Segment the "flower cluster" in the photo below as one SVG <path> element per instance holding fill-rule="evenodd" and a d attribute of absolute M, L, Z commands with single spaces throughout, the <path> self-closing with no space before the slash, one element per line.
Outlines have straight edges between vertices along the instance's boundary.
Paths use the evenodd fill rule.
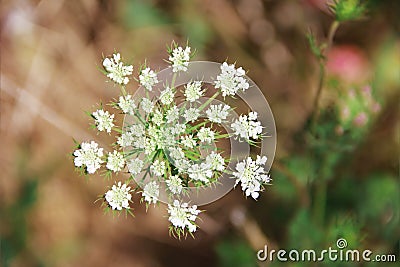
<path fill-rule="evenodd" d="M 173 205 L 169 204 L 168 207 L 169 220 L 175 229 L 178 236 L 186 230 L 187 230 L 191 233 L 195 232 L 197 228 L 195 221 L 198 215 L 201 211 L 198 210 L 196 205 L 191 206 L 187 203 L 181 203 L 177 200 L 173 201 Z"/>
<path fill-rule="evenodd" d="M 105 111 L 101 109 L 92 113 L 92 115 L 95 119 L 95 123 L 99 131 L 105 131 L 109 133 L 110 133 L 112 128 L 114 125 L 113 121 L 114 115 L 115 114 L 111 114 L 111 116 L 108 111 Z"/>
<path fill-rule="evenodd" d="M 124 85 L 128 84 L 129 80 L 130 79 L 126 76 L 132 75 L 133 70 L 133 66 L 131 65 L 125 65 L 120 61 L 121 57 L 119 53 L 113 54 L 113 57 L 109 58 L 105 58 L 103 61 L 103 65 L 107 73 L 107 77 L 111 79 L 113 81 L 118 84 Z"/>
<path fill-rule="evenodd" d="M 161 82 L 156 72 L 146 67 L 139 72 L 138 80 L 145 95 L 137 98 L 132 94 L 128 94 L 125 86 L 129 80 L 127 76 L 131 75 L 133 67 L 124 65 L 119 54 L 104 59 L 103 64 L 109 78 L 121 86 L 121 95 L 108 105 L 115 109 L 115 113 L 102 108 L 90 113 L 99 132 L 115 133 L 116 141 L 112 144 L 113 149 L 105 154 L 96 142 L 83 142 L 73 154 L 75 166 L 89 174 L 93 174 L 104 165 L 104 171 L 100 173 L 108 178 L 129 173 L 125 183 L 114 184 L 104 195 L 104 202 L 109 210 L 130 210 L 131 192 L 138 191 L 141 195 L 141 202 L 145 202 L 147 207 L 161 202 L 168 202 L 168 212 L 172 233 L 180 236 L 194 233 L 197 229 L 196 219 L 200 212 L 187 197 L 198 190 L 217 185 L 221 176 L 226 174 L 237 180 L 236 184 L 240 183 L 245 194 L 256 199 L 263 186 L 269 182 L 269 178 L 263 166 L 267 158 L 258 156 L 256 162 L 249 158 L 242 162 L 238 162 L 234 171 L 226 168 L 232 159 L 226 158 L 218 145 L 218 140 L 234 137 L 239 141 L 253 145 L 261 139 L 263 128 L 255 111 L 241 115 L 234 121 L 232 114 L 233 110 L 230 105 L 212 102 L 219 96 L 235 96 L 239 90 L 245 91 L 250 87 L 243 68 L 225 62 L 221 65 L 220 74 L 215 77 L 214 88 L 205 87 L 202 81 L 193 80 L 182 86 L 175 86 L 173 82 L 177 75 L 188 70 L 191 51 L 190 47 L 183 48 L 177 46 L 170 51 L 169 59 L 174 77 L 171 82 Z M 119 121 L 117 113 L 126 117 L 123 126 L 114 125 Z M 203 98 L 210 92 L 214 95 L 203 103 Z M 128 186 L 134 181 L 138 184 L 132 190 Z M 223 132 L 222 128 L 230 125 L 230 129 Z M 184 96 L 184 103 L 176 101 Z"/>
<path fill-rule="evenodd" d="M 249 84 L 245 77 L 245 71 L 240 67 L 236 69 L 234 64 L 229 65 L 226 61 L 220 66 L 221 74 L 217 76 L 217 80 L 215 82 L 215 88 L 220 88 L 223 96 L 234 96 L 240 90 L 245 91 L 249 88 Z"/>
<path fill-rule="evenodd" d="M 157 74 L 152 70 L 148 67 L 141 71 L 141 72 L 139 76 L 139 80 L 140 84 L 146 88 L 147 90 L 152 91 L 152 87 L 156 84 L 158 83 L 158 81 Z"/>
<path fill-rule="evenodd" d="M 118 182 L 118 184 L 112 186 L 111 190 L 107 191 L 105 195 L 105 199 L 109 204 L 113 210 L 116 210 L 129 209 L 129 200 L 130 202 L 132 196 L 130 195 L 131 188 L 129 187 L 125 184 L 121 185 L 121 182 Z"/>
<path fill-rule="evenodd" d="M 173 72 L 186 71 L 189 63 L 191 52 L 191 48 L 187 46 L 184 50 L 182 47 L 175 47 L 177 48 L 173 49 L 169 58 L 170 62 L 171 62 L 173 70 Z"/>
<path fill-rule="evenodd" d="M 251 112 L 247 115 L 242 115 L 236 120 L 231 124 L 231 127 L 234 131 L 235 136 L 237 136 L 246 140 L 249 140 L 250 138 L 257 139 L 259 138 L 262 132 L 262 127 L 261 122 L 257 120 L 257 116 L 258 116 L 257 112 Z"/>
<path fill-rule="evenodd" d="M 236 172 L 233 173 L 234 177 L 236 177 L 236 181 L 235 186 L 240 182 L 243 191 L 245 192 L 246 196 L 250 196 L 254 199 L 257 199 L 259 197 L 259 193 L 262 189 L 262 185 L 270 182 L 270 176 L 266 172 L 263 166 L 266 163 L 267 159 L 265 156 L 261 157 L 257 154 L 257 158 L 255 161 L 250 157 L 249 157 L 236 165 Z"/>
<path fill-rule="evenodd" d="M 344 96 L 340 98 L 338 106 L 339 120 L 339 124 L 336 129 L 336 132 L 340 135 L 347 131 L 351 132 L 356 133 L 358 129 L 362 130 L 369 123 L 370 119 L 380 111 L 380 104 L 375 100 L 373 96 L 371 87 L 367 85 L 361 88 L 355 88 L 348 91 Z"/>
<path fill-rule="evenodd" d="M 80 149 L 75 150 L 73 154 L 75 156 L 74 163 L 76 167 L 81 167 L 85 166 L 88 173 L 91 174 L 95 173 L 96 170 L 100 168 L 102 163 L 103 163 L 102 156 L 103 158 L 103 148 L 99 148 L 97 143 L 93 141 L 89 142 L 91 143 L 84 142 L 80 145 Z"/>

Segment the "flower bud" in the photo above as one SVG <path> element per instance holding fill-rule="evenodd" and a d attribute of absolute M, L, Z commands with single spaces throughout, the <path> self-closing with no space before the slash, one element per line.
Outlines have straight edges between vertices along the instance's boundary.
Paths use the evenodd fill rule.
<path fill-rule="evenodd" d="M 354 20 L 360 19 L 364 14 L 366 10 L 366 8 L 364 4 L 360 3 L 360 0 L 334 0 L 332 4 L 330 4 L 330 8 L 333 13 L 335 14 L 336 20 L 340 22 Z"/>

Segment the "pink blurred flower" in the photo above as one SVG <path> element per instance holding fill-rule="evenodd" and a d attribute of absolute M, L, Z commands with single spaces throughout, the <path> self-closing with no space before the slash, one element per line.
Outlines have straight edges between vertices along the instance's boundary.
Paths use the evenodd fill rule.
<path fill-rule="evenodd" d="M 369 63 L 362 50 L 355 46 L 345 45 L 333 47 L 330 51 L 327 56 L 327 74 L 338 78 L 344 82 L 353 83 L 360 83 L 364 82 L 368 79 L 369 75 Z"/>
<path fill-rule="evenodd" d="M 364 112 L 359 113 L 355 118 L 354 117 L 353 124 L 358 127 L 364 126 L 367 123 L 368 119 L 368 117 L 366 113 Z"/>
<path fill-rule="evenodd" d="M 375 102 L 374 104 L 373 102 L 372 109 L 371 107 L 373 113 L 378 113 L 381 109 L 381 105 L 379 103 Z"/>

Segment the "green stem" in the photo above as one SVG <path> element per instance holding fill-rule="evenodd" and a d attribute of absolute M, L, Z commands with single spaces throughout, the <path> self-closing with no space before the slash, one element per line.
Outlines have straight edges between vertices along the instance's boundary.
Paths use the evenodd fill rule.
<path fill-rule="evenodd" d="M 202 104 L 199 108 L 200 112 L 202 110 L 209 104 L 219 95 L 219 91 L 217 91 L 214 95 L 209 98 L 206 102 Z"/>
<path fill-rule="evenodd" d="M 124 97 L 127 95 L 126 91 L 124 86 L 121 86 L 121 92 Z"/>
<path fill-rule="evenodd" d="M 318 120 L 319 103 L 325 79 L 326 70 L 325 67 L 326 63 L 325 58 L 328 52 L 332 45 L 334 36 L 337 30 L 340 25 L 340 22 L 335 20 L 331 25 L 329 30 L 327 42 L 324 44 L 325 48 L 323 52 L 323 57 L 319 58 L 319 79 L 318 83 L 317 92 L 313 102 L 313 112 L 311 118 L 311 131 L 314 132 L 315 125 L 317 118 Z"/>
<path fill-rule="evenodd" d="M 327 50 L 329 50 L 333 42 L 333 38 L 337 30 L 340 25 L 340 22 L 335 20 L 331 25 L 330 28 L 328 35 L 327 46 Z"/>
<path fill-rule="evenodd" d="M 320 60 L 319 67 L 319 76 L 317 92 L 313 102 L 313 111 L 311 119 L 311 132 L 314 133 L 315 131 L 315 127 L 316 121 L 318 117 L 319 113 L 319 101 L 323 87 L 324 82 L 325 78 L 325 62 L 321 61 Z"/>
<path fill-rule="evenodd" d="M 198 128 L 207 124 L 207 122 L 205 121 L 200 123 L 199 123 L 187 129 L 186 132 L 189 133 Z"/>
<path fill-rule="evenodd" d="M 224 134 L 220 135 L 216 135 L 215 138 L 215 139 L 219 139 L 223 138 L 230 137 L 230 134 Z"/>
<path fill-rule="evenodd" d="M 335 20 L 331 25 L 329 31 L 327 41 L 325 44 L 325 48 L 323 52 L 323 57 L 319 58 L 319 77 L 317 93 L 314 99 L 313 106 L 313 113 L 311 119 L 311 133 L 316 135 L 316 126 L 319 114 L 319 102 L 321 97 L 322 91 L 324 85 L 326 72 L 326 56 L 328 52 L 332 45 L 334 36 L 337 30 L 340 25 L 340 22 Z M 327 177 L 322 177 L 324 176 L 317 173 L 314 174 L 318 177 L 316 184 L 316 188 L 315 193 L 313 200 L 313 218 L 316 225 L 322 226 L 324 222 L 325 215 L 326 209 L 327 185 Z M 326 164 L 324 159 L 321 164 Z"/>
<path fill-rule="evenodd" d="M 325 179 L 324 179 L 317 182 L 314 200 L 313 201 L 313 211 L 314 221 L 317 225 L 322 226 L 324 222 L 325 212 L 326 203 L 327 191 L 327 183 Z"/>
<path fill-rule="evenodd" d="M 175 87 L 175 83 L 177 75 L 177 73 L 174 73 L 172 79 L 170 86 L 171 90 L 172 89 Z"/>

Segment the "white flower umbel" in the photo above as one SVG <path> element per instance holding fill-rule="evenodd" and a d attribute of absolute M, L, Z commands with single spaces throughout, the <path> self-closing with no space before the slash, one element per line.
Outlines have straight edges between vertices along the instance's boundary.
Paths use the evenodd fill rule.
<path fill-rule="evenodd" d="M 123 113 L 128 114 L 134 114 L 134 109 L 135 111 L 136 106 L 133 99 L 131 95 L 126 95 L 125 97 L 120 95 L 118 105 L 120 109 L 121 109 Z"/>
<path fill-rule="evenodd" d="M 186 109 L 183 115 L 184 119 L 185 117 L 186 122 L 193 122 L 197 120 L 200 115 L 200 111 L 196 108 L 188 108 L 190 109 Z"/>
<path fill-rule="evenodd" d="M 144 69 L 143 69 L 140 74 L 139 77 L 139 83 L 143 86 L 149 91 L 152 91 L 152 87 L 156 84 L 158 83 L 158 81 L 157 74 L 152 70 L 148 67 Z"/>
<path fill-rule="evenodd" d="M 168 204 L 168 208 L 169 220 L 172 225 L 176 229 L 178 234 L 187 230 L 191 233 L 195 232 L 197 229 L 197 224 L 196 226 L 195 221 L 198 215 L 201 211 L 198 210 L 196 205 L 190 206 L 186 203 L 181 203 L 177 200 L 174 200 L 173 205 Z"/>
<path fill-rule="evenodd" d="M 103 154 L 103 148 L 99 148 L 97 143 L 93 141 L 89 142 L 91 143 L 86 142 L 82 142 L 80 146 L 80 149 L 75 150 L 73 154 L 75 156 L 74 163 L 76 167 L 79 167 L 86 166 L 86 170 L 89 174 L 93 174 L 96 170 L 100 168 L 102 163 L 105 162 L 102 160 Z"/>
<path fill-rule="evenodd" d="M 187 171 L 191 165 L 189 160 L 185 159 L 179 159 L 174 162 L 175 167 L 178 169 L 178 173 L 182 174 L 187 172 Z"/>
<path fill-rule="evenodd" d="M 197 136 L 201 142 L 209 143 L 213 142 L 215 137 L 215 133 L 211 128 L 205 127 L 201 127 L 197 134 Z"/>
<path fill-rule="evenodd" d="M 144 153 L 147 155 L 149 155 L 154 152 L 157 146 L 157 144 L 155 140 L 151 138 L 145 138 L 144 141 L 145 139 L 144 149 Z"/>
<path fill-rule="evenodd" d="M 158 200 L 159 196 L 159 183 L 158 185 L 156 181 L 153 181 L 146 184 L 143 189 L 142 196 L 147 203 L 148 201 L 148 204 L 156 204 Z"/>
<path fill-rule="evenodd" d="M 235 179 L 236 177 L 235 187 L 240 181 L 241 185 L 242 191 L 245 192 L 246 196 L 250 196 L 254 199 L 257 199 L 259 197 L 259 193 L 262 189 L 262 185 L 271 181 L 270 177 L 265 170 L 263 166 L 267 160 L 266 156 L 261 157 L 257 154 L 257 158 L 255 161 L 250 157 L 236 164 L 236 172 L 232 172 Z"/>
<path fill-rule="evenodd" d="M 234 135 L 244 139 L 248 141 L 250 138 L 257 139 L 261 137 L 262 130 L 263 128 L 260 121 L 257 120 L 257 112 L 251 112 L 247 115 L 242 115 L 236 120 L 231 124 L 231 127 L 234 131 Z"/>
<path fill-rule="evenodd" d="M 121 171 L 125 164 L 125 161 L 123 155 L 119 152 L 115 150 L 113 152 L 109 152 L 108 154 L 106 168 L 114 172 L 116 172 Z"/>
<path fill-rule="evenodd" d="M 124 85 L 128 84 L 129 80 L 128 76 L 132 74 L 133 70 L 133 66 L 131 65 L 125 65 L 121 62 L 121 58 L 119 53 L 115 53 L 117 54 L 113 54 L 113 56 L 109 58 L 105 58 L 103 61 L 103 65 L 107 73 L 107 77 L 111 79 L 113 81 L 118 84 Z"/>
<path fill-rule="evenodd" d="M 98 130 L 101 131 L 105 131 L 108 133 L 110 133 L 112 128 L 114 125 L 113 121 L 114 115 L 115 114 L 109 114 L 109 112 L 101 109 L 92 113 L 92 115 L 95 119 L 95 123 Z"/>
<path fill-rule="evenodd" d="M 236 95 L 237 91 L 240 90 L 244 91 L 249 88 L 249 84 L 244 76 L 245 72 L 241 67 L 237 69 L 235 68 L 235 64 L 227 65 L 229 63 L 225 62 L 220 66 L 221 72 L 217 77 L 215 84 L 215 88 L 220 89 L 224 97 L 228 95 L 232 96 Z"/>
<path fill-rule="evenodd" d="M 190 62 L 193 49 L 185 45 L 180 47 L 173 42 L 166 59 L 171 66 L 159 73 L 145 65 L 135 69 L 137 76 L 133 77 L 133 66 L 127 65 L 118 52 L 103 60 L 102 71 L 119 91 L 115 92 L 113 100 L 90 111 L 88 115 L 92 117 L 91 126 L 97 133 L 106 132 L 113 137 L 109 144 L 111 149 L 106 152 L 94 142 L 84 142 L 73 152 L 76 169 L 85 175 L 101 171 L 108 178 L 120 175 L 125 181 L 112 183 L 105 191 L 103 206 L 107 206 L 106 210 L 121 210 L 131 214 L 130 205 L 134 191 L 139 193 L 140 202 L 148 207 L 160 202 L 163 198 L 169 202 L 168 209 L 170 225 L 170 233 L 177 237 L 186 236 L 197 230 L 196 219 L 200 212 L 195 205 L 213 199 L 227 190 L 210 195 L 196 196 L 220 184 L 225 187 L 241 184 L 244 195 L 256 199 L 269 181 L 269 177 L 265 169 L 266 158 L 262 157 L 253 160 L 244 156 L 232 163 L 232 167 L 227 163 L 240 156 L 225 154 L 231 150 L 235 153 L 235 147 L 229 149 L 223 144 L 233 138 L 238 142 L 243 142 L 251 147 L 259 145 L 265 136 L 261 122 L 264 117 L 257 118 L 256 112 L 236 116 L 232 107 L 219 98 L 230 96 L 243 98 L 252 84 L 241 67 L 225 62 L 213 70 L 209 69 L 211 62 Z M 128 86 L 131 78 L 139 83 L 139 91 Z M 232 178 L 230 184 L 223 184 L 224 174 Z M 114 110 L 107 109 L 109 104 Z M 136 184 L 134 189 L 131 182 Z M 254 85 L 255 91 L 259 89 Z"/>
<path fill-rule="evenodd" d="M 159 126 L 164 123 L 164 121 L 163 114 L 158 110 L 157 110 L 153 113 L 152 122 L 158 126 Z"/>
<path fill-rule="evenodd" d="M 162 104 L 167 105 L 171 104 L 174 100 L 175 93 L 174 92 L 170 87 L 166 87 L 163 91 L 160 92 L 160 100 Z"/>
<path fill-rule="evenodd" d="M 129 161 L 128 160 L 127 166 L 130 173 L 134 176 L 138 175 L 142 170 L 144 165 L 144 162 L 141 160 L 137 158 L 136 158 Z"/>
<path fill-rule="evenodd" d="M 178 123 L 171 128 L 171 133 L 174 135 L 178 135 L 184 133 L 186 129 L 187 125 L 188 124 L 180 124 Z"/>
<path fill-rule="evenodd" d="M 175 147 L 173 146 L 168 149 L 169 153 L 169 156 L 174 160 L 178 160 L 184 158 L 185 155 L 182 149 L 183 148 L 178 147 Z"/>
<path fill-rule="evenodd" d="M 152 112 L 154 107 L 154 103 L 149 99 L 147 98 L 143 98 L 141 104 L 142 109 L 147 113 L 148 113 L 148 114 Z"/>
<path fill-rule="evenodd" d="M 179 194 L 181 193 L 183 188 L 182 183 L 182 179 L 177 175 L 172 175 L 172 177 L 171 175 L 167 181 L 166 179 L 166 183 L 169 190 L 172 194 Z"/>
<path fill-rule="evenodd" d="M 157 159 L 153 163 L 150 167 L 150 171 L 156 176 L 160 177 L 163 176 L 166 168 L 165 163 L 164 161 L 161 161 Z"/>
<path fill-rule="evenodd" d="M 204 90 L 202 90 L 202 82 L 200 81 L 194 81 L 189 83 L 185 86 L 185 90 L 184 95 L 185 96 L 187 101 L 192 102 L 194 102 L 204 95 Z"/>
<path fill-rule="evenodd" d="M 194 148 L 196 146 L 196 142 L 193 138 L 193 135 L 189 135 L 185 136 L 181 136 L 181 144 L 186 147 L 189 148 Z"/>
<path fill-rule="evenodd" d="M 229 115 L 229 111 L 231 107 L 228 105 L 218 104 L 220 105 L 210 105 L 210 107 L 206 110 L 206 114 L 208 118 L 211 122 L 217 123 L 221 123 L 226 120 L 227 116 Z"/>
<path fill-rule="evenodd" d="M 134 138 L 132 132 L 130 132 L 126 131 L 128 132 L 123 132 L 121 136 L 118 137 L 117 144 L 123 148 L 130 146 L 134 140 Z"/>
<path fill-rule="evenodd" d="M 210 178 L 213 176 L 213 173 L 209 164 L 205 163 L 200 163 L 202 164 L 193 164 L 192 167 L 191 165 L 187 171 L 190 178 L 196 181 L 200 181 L 206 183 L 208 183 Z"/>
<path fill-rule="evenodd" d="M 182 47 L 176 47 L 172 52 L 169 58 L 170 61 L 172 65 L 173 71 L 174 72 L 185 71 L 183 72 L 187 71 L 188 64 L 189 64 L 191 49 L 190 47 L 186 47 L 184 50 Z"/>
<path fill-rule="evenodd" d="M 129 186 L 128 188 L 126 184 L 121 185 L 121 181 L 120 183 L 119 181 L 117 185 L 113 185 L 111 190 L 108 190 L 105 195 L 105 198 L 108 203 L 113 210 L 116 210 L 129 209 L 129 202 L 131 199 L 130 188 Z"/>
<path fill-rule="evenodd" d="M 179 118 L 179 109 L 175 105 L 173 106 L 169 109 L 166 112 L 166 119 L 168 123 L 176 122 Z"/>
<path fill-rule="evenodd" d="M 149 139 L 144 136 L 139 136 L 141 137 L 137 137 L 135 141 L 133 142 L 133 146 L 136 148 L 140 149 L 144 149 L 145 148 L 148 141 L 148 140 Z"/>
<path fill-rule="evenodd" d="M 225 169 L 225 162 L 223 157 L 219 154 L 213 151 L 208 155 L 206 157 L 206 162 L 213 170 L 222 171 Z"/>
<path fill-rule="evenodd" d="M 133 136 L 140 137 L 144 135 L 145 135 L 145 129 L 143 125 L 141 124 L 132 124 L 130 127 L 129 131 L 131 132 Z"/>

